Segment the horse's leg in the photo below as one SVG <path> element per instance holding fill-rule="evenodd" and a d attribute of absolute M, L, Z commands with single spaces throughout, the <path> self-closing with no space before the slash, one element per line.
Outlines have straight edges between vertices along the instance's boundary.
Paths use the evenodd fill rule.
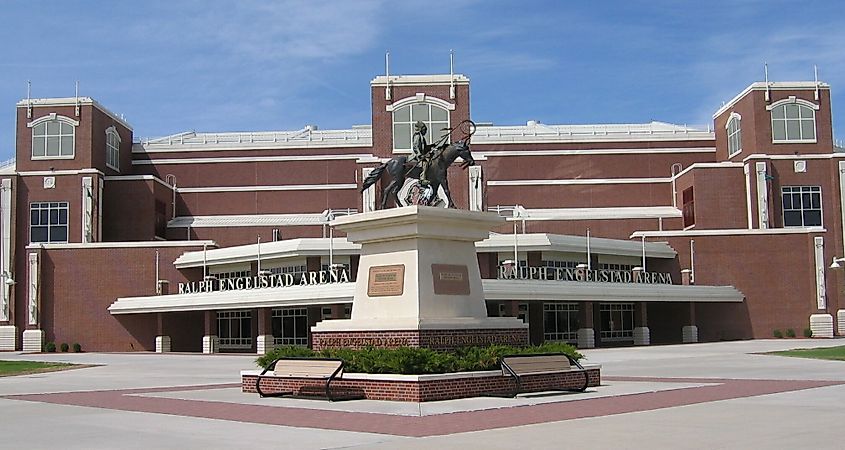
<path fill-rule="evenodd" d="M 381 207 L 380 209 L 386 209 L 387 203 L 392 194 L 395 189 L 396 179 L 394 178 L 382 192 Z"/>
<path fill-rule="evenodd" d="M 445 173 L 442 182 L 442 186 L 448 202 L 448 207 L 451 208 L 456 208 L 456 207 L 453 200 L 452 199 L 447 179 Z"/>
<path fill-rule="evenodd" d="M 398 195 L 399 190 L 401 189 L 405 181 L 404 177 L 395 179 L 395 184 L 391 192 L 395 205 L 397 208 L 401 206 Z"/>

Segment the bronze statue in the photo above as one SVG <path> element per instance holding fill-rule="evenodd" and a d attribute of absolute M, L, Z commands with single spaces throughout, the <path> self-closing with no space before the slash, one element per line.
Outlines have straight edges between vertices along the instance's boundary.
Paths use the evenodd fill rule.
<path fill-rule="evenodd" d="M 412 157 L 397 156 L 377 167 L 371 172 L 363 182 L 361 191 L 365 190 L 378 181 L 386 171 L 391 177 L 391 181 L 382 191 L 380 209 L 385 209 L 389 198 L 393 198 L 396 207 L 400 205 L 399 199 L 397 194 L 407 178 L 413 178 L 418 179 L 423 190 L 415 203 L 422 205 L 432 205 L 437 199 L 436 194 L 441 185 L 448 201 L 448 206 L 454 208 L 454 203 L 451 197 L 447 177 L 447 169 L 459 157 L 463 158 L 462 169 L 475 164 L 469 146 L 469 140 L 475 130 L 475 124 L 469 120 L 465 120 L 455 127 L 451 128 L 437 143 L 430 145 L 425 141 L 426 126 L 421 121 L 415 124 L 414 144 Z M 461 139 L 447 146 L 445 142 L 457 129 L 462 133 Z M 422 180 L 426 179 L 427 183 L 423 184 Z"/>

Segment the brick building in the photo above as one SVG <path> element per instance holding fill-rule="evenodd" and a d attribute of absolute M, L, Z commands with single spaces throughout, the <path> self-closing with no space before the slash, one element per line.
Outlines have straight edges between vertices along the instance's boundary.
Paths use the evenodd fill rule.
<path fill-rule="evenodd" d="M 0 292 L 0 350 L 38 350 L 45 341 L 76 343 L 90 351 L 263 351 L 275 344 L 308 345 L 315 322 L 349 316 L 359 249 L 328 226 L 332 217 L 373 210 L 380 201 L 378 185 L 360 193 L 363 178 L 390 157 L 410 153 L 413 122 L 427 122 L 431 141 L 470 116 L 470 80 L 463 75 L 379 76 L 371 81 L 372 123 L 343 130 L 322 130 L 312 124 L 294 132 L 184 133 L 151 140 L 137 140 L 130 125 L 91 98 L 26 99 L 17 104 L 16 163 L 0 168 Z M 813 82 L 754 83 L 713 114 L 713 125 L 697 128 L 663 123 L 600 125 L 548 125 L 532 121 L 516 127 L 479 123 L 470 143 L 476 166 L 450 169 L 449 182 L 457 208 L 500 212 L 511 221 L 477 246 L 489 315 L 520 316 L 529 323 L 531 341 L 570 341 L 582 347 L 770 337 L 775 330 L 812 330 L 817 337 L 844 333 L 843 273 L 829 267 L 845 254 L 845 160 L 833 145 L 829 85 Z"/>

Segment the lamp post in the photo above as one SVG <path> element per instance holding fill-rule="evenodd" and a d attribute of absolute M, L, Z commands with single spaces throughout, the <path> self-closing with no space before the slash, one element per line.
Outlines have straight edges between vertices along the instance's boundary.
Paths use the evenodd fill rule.
<path fill-rule="evenodd" d="M 355 209 L 348 208 L 340 210 L 329 209 L 325 210 L 323 214 L 325 221 L 325 225 L 329 225 L 329 270 L 334 269 L 333 252 L 334 254 L 333 243 L 333 227 L 330 226 L 330 222 L 334 220 L 337 216 L 357 214 L 355 213 L 359 212 Z"/>

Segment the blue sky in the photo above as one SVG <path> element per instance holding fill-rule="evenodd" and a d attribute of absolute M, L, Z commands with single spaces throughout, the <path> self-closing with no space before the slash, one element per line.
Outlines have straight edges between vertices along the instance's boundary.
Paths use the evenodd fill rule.
<path fill-rule="evenodd" d="M 647 2 L 481 1 L 463 0 L 441 1 L 160 1 L 126 2 L 4 0 L 0 14 L 0 160 L 13 156 L 15 103 L 26 96 L 26 80 L 31 80 L 33 98 L 73 96 L 76 80 L 80 81 L 80 95 L 93 97 L 133 125 L 136 139 L 187 131 L 293 130 L 315 123 L 323 130 L 370 123 L 369 80 L 384 72 L 384 52 L 391 51 L 391 74 L 448 73 L 449 49 L 455 50 L 455 71 L 471 77 L 472 119 L 504 125 L 536 120 L 550 124 L 671 122 L 693 124 L 710 124 L 712 113 L 750 83 L 763 80 L 763 62 L 768 62 L 771 81 L 813 80 L 813 64 L 819 66 L 819 78 L 832 86 L 836 138 L 845 137 L 845 98 L 845 3 L 838 1 L 651 1 Z"/>

